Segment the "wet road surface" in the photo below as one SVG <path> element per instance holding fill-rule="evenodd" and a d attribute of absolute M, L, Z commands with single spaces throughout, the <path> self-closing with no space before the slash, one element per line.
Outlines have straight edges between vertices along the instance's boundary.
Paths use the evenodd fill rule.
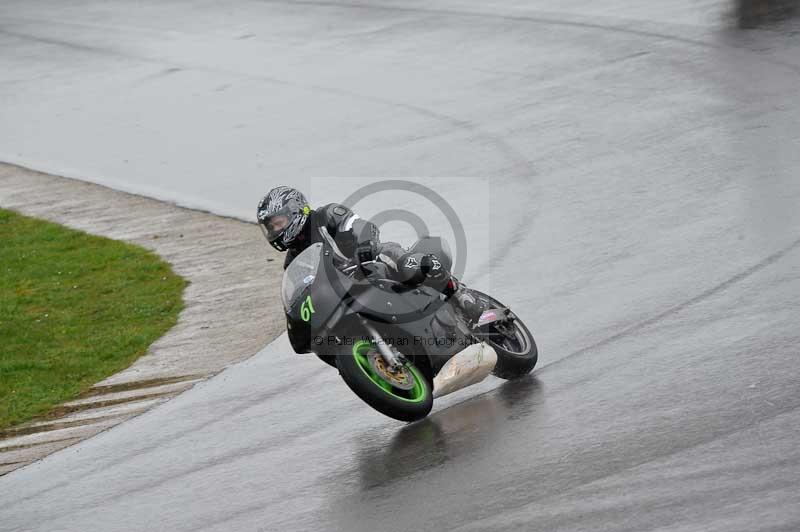
<path fill-rule="evenodd" d="M 0 158 L 249 219 L 264 189 L 286 180 L 306 189 L 316 203 L 338 200 L 377 177 L 414 178 L 446 197 L 464 223 L 469 245 L 465 280 L 510 304 L 533 330 L 541 349 L 540 366 L 530 378 L 509 384 L 495 379 L 438 401 L 429 420 L 404 427 L 364 407 L 331 369 L 312 357 L 292 355 L 285 338 L 163 406 L 108 432 L 0 479 L 0 530 L 764 530 L 800 529 L 800 380 L 797 375 L 800 352 L 800 34 L 795 20 L 772 20 L 760 29 L 742 30 L 734 2 L 570 1 L 555 9 L 542 2 L 471 3 L 439 0 L 432 2 L 250 2 L 227 6 L 189 3 L 5 2 L 0 12 Z M 357 206 L 368 217 L 390 207 L 416 211 L 435 232 L 449 229 L 437 207 L 409 193 L 383 194 Z M 408 229 L 397 223 L 385 226 L 383 235 L 409 243 Z"/>

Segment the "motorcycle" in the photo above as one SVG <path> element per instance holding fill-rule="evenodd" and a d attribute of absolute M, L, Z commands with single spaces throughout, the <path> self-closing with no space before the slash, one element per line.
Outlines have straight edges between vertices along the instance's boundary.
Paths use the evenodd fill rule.
<path fill-rule="evenodd" d="M 382 414 L 401 421 L 412 422 L 426 417 L 432 409 L 434 399 L 482 381 L 491 374 L 504 379 L 520 378 L 532 371 L 538 359 L 537 345 L 528 328 L 509 308 L 487 294 L 471 290 L 485 310 L 475 324 L 466 319 L 444 295 L 428 286 L 411 286 L 389 278 L 385 265 L 375 262 L 357 264 L 343 254 L 329 234 L 324 233 L 322 242 L 311 245 L 292 262 L 284 273 L 281 292 L 290 343 L 296 353 L 313 353 L 338 370 L 343 380 L 358 397 Z M 427 237 L 418 241 L 409 251 L 436 254 L 450 271 L 452 260 L 438 239 Z"/>

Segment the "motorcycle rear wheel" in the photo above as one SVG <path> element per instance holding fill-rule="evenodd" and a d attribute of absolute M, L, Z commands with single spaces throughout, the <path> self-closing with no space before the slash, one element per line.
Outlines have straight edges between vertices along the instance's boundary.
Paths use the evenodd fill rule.
<path fill-rule="evenodd" d="M 533 370 L 538 360 L 538 349 L 533 336 L 529 329 L 519 318 L 515 318 L 511 323 L 507 325 L 505 330 L 501 330 L 498 325 L 490 324 L 481 328 L 487 334 L 477 336 L 493 347 L 497 354 L 498 360 L 492 373 L 497 377 L 509 380 L 523 377 Z M 482 300 L 486 308 L 508 308 L 497 300 L 486 294 L 473 290 L 474 294 Z"/>
<path fill-rule="evenodd" d="M 432 385 L 420 370 L 413 363 L 408 362 L 401 373 L 391 373 L 380 365 L 384 363 L 375 350 L 372 342 L 359 341 L 350 346 L 342 346 L 336 357 L 336 364 L 342 378 L 354 393 L 371 407 L 387 416 L 401 421 L 412 422 L 426 417 L 432 408 L 433 402 Z M 392 375 L 397 375 L 393 382 Z"/>

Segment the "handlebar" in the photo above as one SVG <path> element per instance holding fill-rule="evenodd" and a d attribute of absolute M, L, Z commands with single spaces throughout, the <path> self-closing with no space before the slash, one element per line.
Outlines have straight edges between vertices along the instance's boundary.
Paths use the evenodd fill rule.
<path fill-rule="evenodd" d="M 341 250 L 336 243 L 334 239 L 329 233 L 326 227 L 321 227 L 320 230 L 323 238 L 333 251 L 334 259 L 339 262 L 341 272 L 345 274 L 349 274 L 362 267 L 369 264 L 374 264 L 378 261 L 375 260 L 360 262 L 347 257 Z"/>

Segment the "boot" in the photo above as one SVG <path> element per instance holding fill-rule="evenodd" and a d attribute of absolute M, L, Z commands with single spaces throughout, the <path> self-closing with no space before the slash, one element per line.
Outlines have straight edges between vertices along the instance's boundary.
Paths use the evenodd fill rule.
<path fill-rule="evenodd" d="M 464 284 L 459 282 L 455 278 L 451 278 L 448 282 L 446 290 L 444 292 L 454 303 L 457 311 L 464 317 L 469 324 L 474 325 L 478 322 L 485 309 L 483 304 Z"/>

